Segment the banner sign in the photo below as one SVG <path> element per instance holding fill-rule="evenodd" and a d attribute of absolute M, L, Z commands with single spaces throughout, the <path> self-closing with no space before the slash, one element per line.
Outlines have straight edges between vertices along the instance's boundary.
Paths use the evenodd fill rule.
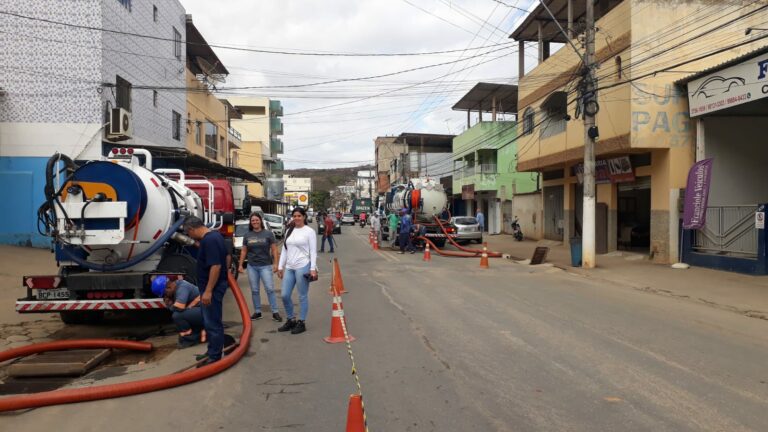
<path fill-rule="evenodd" d="M 711 176 L 711 171 L 713 159 L 709 158 L 695 163 L 689 172 L 685 194 L 684 208 L 683 213 L 683 229 L 699 229 L 705 226 L 707 205 Z"/>
<path fill-rule="evenodd" d="M 595 169 L 595 184 L 601 184 L 616 183 L 631 182 L 635 181 L 635 177 L 630 160 L 628 156 L 619 157 L 605 160 L 596 160 Z M 581 163 L 573 167 L 574 174 L 581 185 L 583 182 L 583 164 Z"/>

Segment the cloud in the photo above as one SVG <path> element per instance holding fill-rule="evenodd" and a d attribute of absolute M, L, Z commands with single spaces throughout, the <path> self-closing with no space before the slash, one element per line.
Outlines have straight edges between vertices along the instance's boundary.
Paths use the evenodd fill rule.
<path fill-rule="evenodd" d="M 201 0 L 181 0 L 208 43 L 252 47 L 334 52 L 416 52 L 454 50 L 511 42 L 508 36 L 523 13 L 491 1 L 463 0 L 369 0 L 350 1 L 266 0 L 232 0 L 214 4 Z M 478 81 L 516 82 L 517 64 L 516 43 L 506 49 L 467 61 L 383 78 L 310 87 L 238 90 L 239 93 L 264 96 L 282 101 L 285 113 L 284 158 L 287 168 L 345 166 L 347 162 L 373 160 L 373 141 L 376 136 L 406 132 L 459 133 L 466 122 L 466 114 L 451 111 L 450 107 Z M 371 76 L 466 58 L 483 51 L 412 57 L 313 57 L 264 54 L 215 48 L 216 53 L 231 72 L 224 87 L 298 85 L 334 79 Z M 529 7 L 533 0 L 508 0 L 508 4 Z M 451 73 L 445 78 L 434 78 Z"/>

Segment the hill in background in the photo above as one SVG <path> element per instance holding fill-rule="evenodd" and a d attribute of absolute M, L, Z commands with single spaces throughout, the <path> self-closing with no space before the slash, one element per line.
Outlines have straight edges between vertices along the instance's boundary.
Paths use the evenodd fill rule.
<path fill-rule="evenodd" d="M 327 191 L 329 192 L 337 186 L 346 184 L 346 183 L 355 181 L 357 176 L 357 171 L 368 170 L 375 169 L 372 165 L 363 166 L 339 168 L 320 169 L 316 168 L 306 168 L 289 170 L 285 170 L 283 174 L 288 174 L 297 177 L 310 177 L 312 180 L 312 187 L 314 191 Z"/>

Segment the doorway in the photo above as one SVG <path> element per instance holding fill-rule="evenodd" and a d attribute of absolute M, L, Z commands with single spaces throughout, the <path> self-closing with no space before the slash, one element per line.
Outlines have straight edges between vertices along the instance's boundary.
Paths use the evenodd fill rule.
<path fill-rule="evenodd" d="M 638 177 L 635 182 L 618 184 L 617 235 L 619 249 L 640 252 L 649 253 L 650 247 L 651 196 L 651 177 Z"/>

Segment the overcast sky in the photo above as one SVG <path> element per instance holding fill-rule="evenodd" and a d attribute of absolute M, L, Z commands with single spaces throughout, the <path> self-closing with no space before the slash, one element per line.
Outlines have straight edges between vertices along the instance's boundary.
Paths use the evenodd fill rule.
<path fill-rule="evenodd" d="M 237 90 L 240 94 L 265 96 L 282 101 L 284 109 L 284 159 L 286 168 L 349 166 L 373 161 L 375 136 L 397 135 L 403 132 L 461 133 L 466 124 L 466 114 L 452 111 L 451 106 L 478 81 L 517 83 L 517 44 L 507 37 L 526 14 L 508 5 L 529 9 L 534 0 L 399 0 L 228 0 L 224 3 L 205 0 L 180 0 L 209 44 L 237 45 L 245 47 L 340 53 L 418 53 L 451 50 L 467 50 L 444 54 L 394 57 L 321 57 L 266 54 L 215 48 L 217 54 L 231 73 L 222 87 L 302 85 L 331 80 L 364 77 L 460 60 L 456 63 L 375 79 L 304 87 Z M 536 60 L 527 56 L 529 65 Z M 526 54 L 536 54 L 530 48 Z"/>

